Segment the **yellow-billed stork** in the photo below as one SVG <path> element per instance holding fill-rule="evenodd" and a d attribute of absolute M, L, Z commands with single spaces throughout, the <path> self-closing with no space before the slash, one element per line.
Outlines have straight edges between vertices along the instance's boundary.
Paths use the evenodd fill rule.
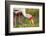
<path fill-rule="evenodd" d="M 22 15 L 28 19 L 29 19 L 30 25 L 32 23 L 34 27 L 34 23 L 33 16 L 30 14 L 28 14 L 26 13 L 24 8 L 18 8 L 15 12 L 15 14 L 19 14 L 18 15 L 20 14 L 18 13 L 22 13 Z M 20 16 L 19 16 L 19 20 L 20 20 Z M 15 18 L 15 20 L 16 20 L 16 19 Z"/>

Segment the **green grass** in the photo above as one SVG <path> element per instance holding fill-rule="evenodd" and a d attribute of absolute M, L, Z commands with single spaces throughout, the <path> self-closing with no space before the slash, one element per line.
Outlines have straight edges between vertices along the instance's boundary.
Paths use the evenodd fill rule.
<path fill-rule="evenodd" d="M 24 18 L 23 22 L 24 20 L 24 24 L 16 24 L 15 28 L 16 26 L 16 28 L 27 27 L 33 27 L 32 25 L 33 24 L 30 24 L 28 19 Z M 37 27 L 39 26 L 39 19 L 37 18 L 34 19 L 35 26 L 34 27 Z"/>

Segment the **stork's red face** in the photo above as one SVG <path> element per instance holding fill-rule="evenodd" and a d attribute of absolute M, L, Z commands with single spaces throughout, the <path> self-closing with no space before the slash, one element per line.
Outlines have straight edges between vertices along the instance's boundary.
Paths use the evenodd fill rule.
<path fill-rule="evenodd" d="M 32 18 L 32 16 L 29 16 L 28 19 L 31 20 Z"/>

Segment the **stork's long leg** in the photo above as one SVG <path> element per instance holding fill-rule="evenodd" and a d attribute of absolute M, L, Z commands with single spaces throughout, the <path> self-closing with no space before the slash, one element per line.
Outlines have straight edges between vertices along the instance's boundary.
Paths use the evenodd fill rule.
<path fill-rule="evenodd" d="M 21 21 L 21 15 L 19 13 L 19 23 L 22 24 Z"/>
<path fill-rule="evenodd" d="M 22 15 L 19 14 L 19 23 L 22 24 L 23 24 L 22 19 Z"/>
<path fill-rule="evenodd" d="M 15 28 L 16 26 L 16 14 L 15 17 L 14 21 L 15 19 Z"/>
<path fill-rule="evenodd" d="M 22 24 L 24 24 L 23 21 L 23 16 L 22 14 L 20 18 L 21 18 L 20 22 L 21 20 Z"/>
<path fill-rule="evenodd" d="M 20 23 L 20 13 L 18 17 L 19 21 Z"/>

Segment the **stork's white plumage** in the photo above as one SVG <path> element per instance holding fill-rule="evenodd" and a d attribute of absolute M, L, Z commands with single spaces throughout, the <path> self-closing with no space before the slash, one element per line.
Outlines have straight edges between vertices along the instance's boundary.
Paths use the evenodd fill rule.
<path fill-rule="evenodd" d="M 19 11 L 15 11 L 15 14 L 19 13 Z"/>
<path fill-rule="evenodd" d="M 32 17 L 32 16 L 33 15 L 29 14 L 26 13 L 24 8 L 22 9 L 21 9 L 23 16 L 29 19 L 33 18 Z"/>
<path fill-rule="evenodd" d="M 33 18 L 32 17 L 32 15 L 30 14 L 26 14 L 25 9 L 24 8 L 20 9 L 22 8 L 16 8 L 14 9 L 19 11 L 15 11 L 15 15 L 16 14 L 20 12 L 24 15 L 23 16 L 29 19 Z"/>

